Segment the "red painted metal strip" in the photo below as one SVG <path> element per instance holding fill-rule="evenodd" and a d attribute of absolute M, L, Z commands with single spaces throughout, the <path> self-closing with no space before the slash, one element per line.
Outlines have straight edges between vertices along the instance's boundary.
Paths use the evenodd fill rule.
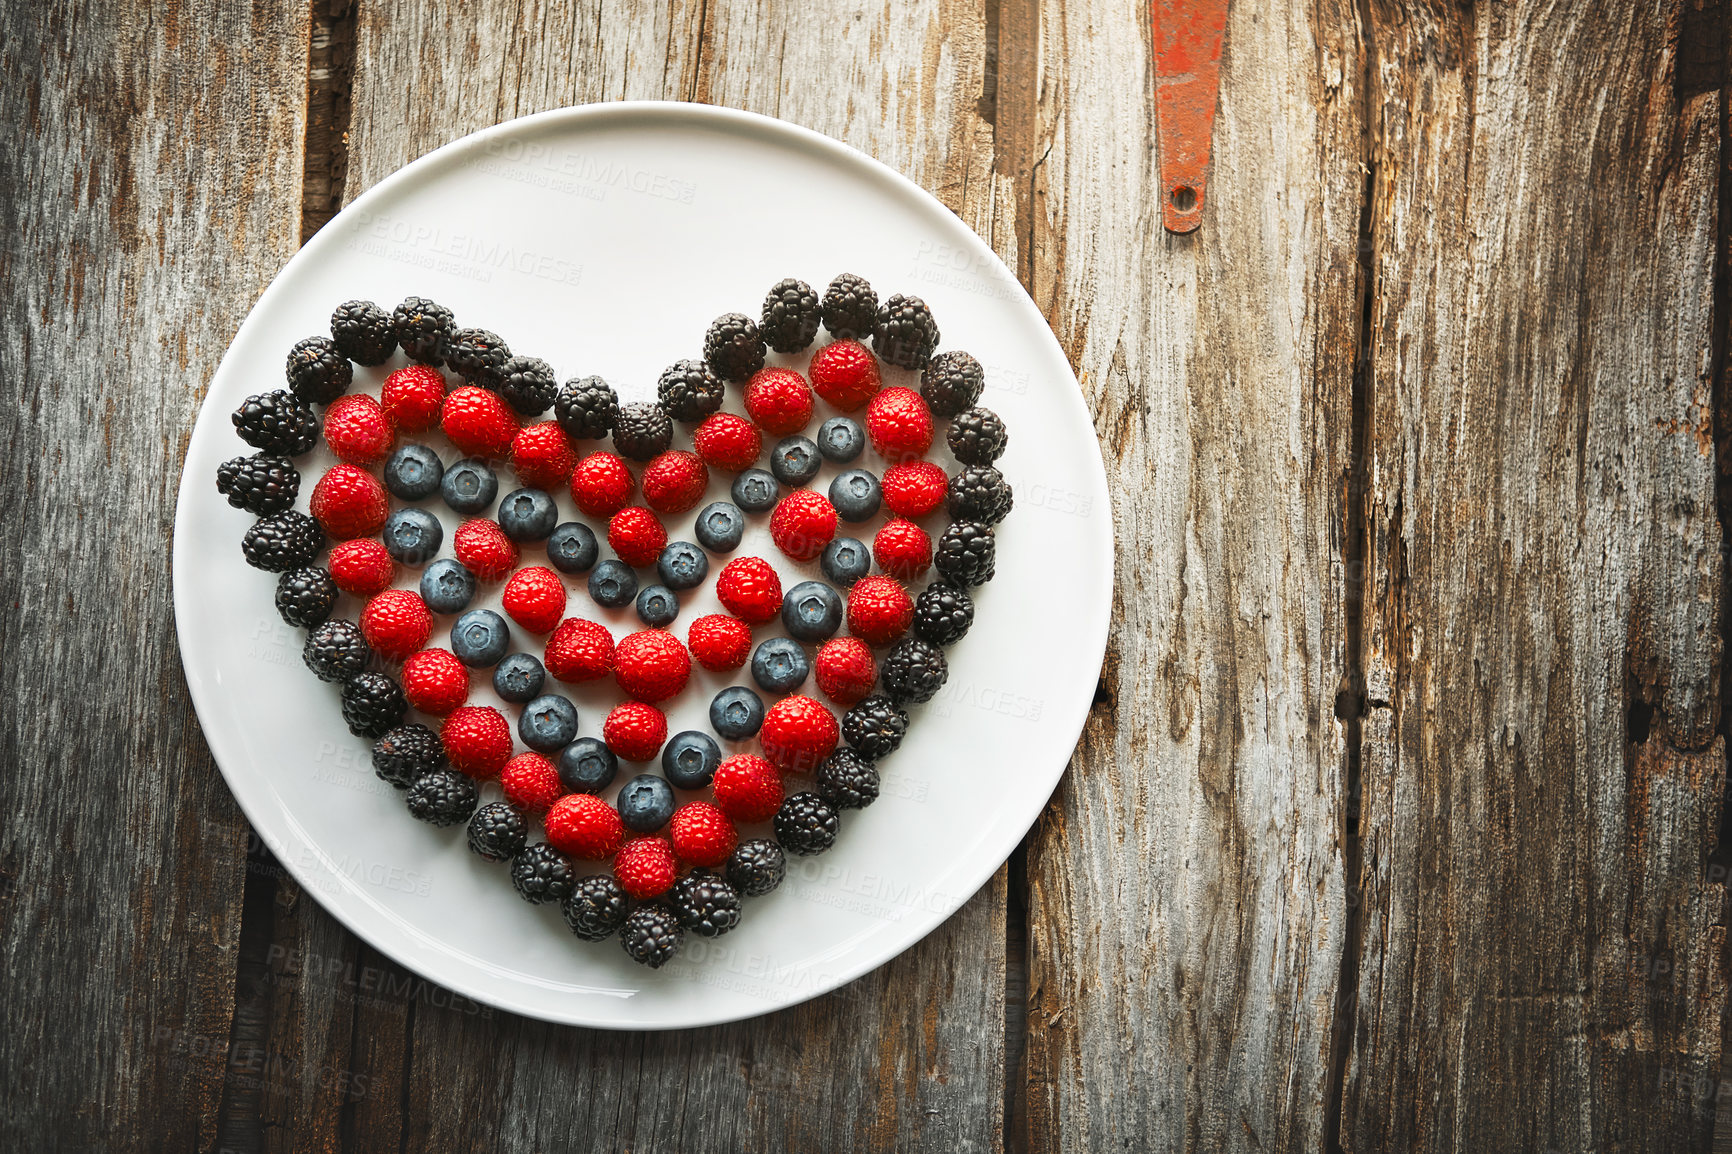
<path fill-rule="evenodd" d="M 1213 126 L 1218 99 L 1219 69 L 1229 0 L 1151 0 L 1156 90 L 1156 110 L 1162 189 L 1164 227 L 1174 233 L 1190 233 L 1200 225 Z"/>

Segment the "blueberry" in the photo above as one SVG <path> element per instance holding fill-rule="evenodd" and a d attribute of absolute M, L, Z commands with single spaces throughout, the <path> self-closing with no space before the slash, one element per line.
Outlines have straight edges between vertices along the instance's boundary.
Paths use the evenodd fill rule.
<path fill-rule="evenodd" d="M 521 488 L 508 494 L 499 503 L 498 521 L 505 534 L 514 541 L 523 542 L 544 540 L 552 533 L 558 521 L 558 510 L 552 497 L 540 489 Z"/>
<path fill-rule="evenodd" d="M 765 707 L 760 697 L 752 689 L 741 686 L 731 686 L 720 691 L 711 702 L 709 713 L 710 725 L 720 737 L 732 741 L 744 741 L 757 734 L 765 717 Z"/>
<path fill-rule="evenodd" d="M 792 637 L 804 641 L 823 641 L 833 636 L 840 627 L 843 614 L 843 599 L 833 587 L 818 581 L 806 581 L 798 584 L 788 591 L 782 603 L 781 615 L 784 626 Z"/>
<path fill-rule="evenodd" d="M 653 628 L 664 628 L 678 617 L 679 603 L 673 591 L 663 585 L 650 585 L 642 588 L 637 596 L 635 606 L 638 615 L 644 624 Z"/>
<path fill-rule="evenodd" d="M 787 638 L 770 638 L 760 643 L 752 653 L 751 670 L 754 681 L 767 692 L 790 693 L 804 683 L 810 672 L 810 662 L 803 648 L 796 642 Z"/>
<path fill-rule="evenodd" d="M 793 434 L 778 441 L 771 451 L 771 471 L 778 481 L 791 487 L 800 487 L 815 477 L 823 462 L 812 439 L 799 434 Z"/>
<path fill-rule="evenodd" d="M 651 774 L 640 774 L 627 782 L 621 789 L 615 801 L 623 823 L 628 830 L 639 833 L 653 833 L 667 824 L 673 814 L 675 803 L 673 791 L 665 779 Z"/>
<path fill-rule="evenodd" d="M 491 505 L 498 490 L 498 482 L 493 470 L 482 461 L 474 459 L 465 459 L 457 462 L 445 470 L 440 486 L 442 496 L 447 505 L 456 512 L 471 515 L 483 512 Z"/>
<path fill-rule="evenodd" d="M 821 568 L 826 577 L 840 585 L 851 586 L 869 573 L 872 561 L 870 550 L 862 541 L 851 537 L 839 537 L 832 540 L 821 556 Z"/>
<path fill-rule="evenodd" d="M 434 562 L 426 568 L 420 580 L 419 591 L 423 600 L 431 611 L 442 614 L 456 614 L 466 608 L 476 592 L 477 581 L 474 575 L 457 560 L 446 558 Z"/>
<path fill-rule="evenodd" d="M 597 604 L 610 608 L 619 608 L 631 603 L 637 592 L 637 578 L 635 572 L 621 561 L 609 558 L 596 564 L 588 579 L 588 590 L 591 597 Z"/>
<path fill-rule="evenodd" d="M 818 450 L 824 458 L 836 463 L 847 463 L 857 458 L 865 447 L 866 439 L 861 426 L 853 419 L 843 416 L 836 416 L 825 421 L 820 428 L 817 440 Z"/>
<path fill-rule="evenodd" d="M 569 790 L 576 793 L 597 793 L 611 784 L 617 774 L 618 764 L 617 758 L 602 741 L 594 738 L 579 738 L 564 749 L 559 756 L 556 763 L 561 782 Z"/>
<path fill-rule="evenodd" d="M 532 749 L 544 753 L 560 749 L 575 739 L 579 725 L 578 711 L 570 700 L 558 694 L 544 694 L 525 704 L 518 718 L 518 733 L 521 740 Z"/>
<path fill-rule="evenodd" d="M 854 523 L 864 522 L 878 513 L 881 503 L 881 489 L 877 478 L 866 470 L 855 469 L 838 474 L 831 482 L 828 492 L 830 501 L 843 521 Z"/>
<path fill-rule="evenodd" d="M 673 785 L 683 789 L 695 790 L 709 786 L 721 760 L 720 750 L 716 742 L 706 734 L 699 731 L 684 731 L 671 738 L 662 752 L 662 765 L 665 776 Z"/>
<path fill-rule="evenodd" d="M 657 561 L 657 570 L 663 584 L 674 590 L 688 590 L 701 585 L 708 574 L 709 562 L 704 552 L 692 543 L 684 541 L 673 541 L 665 547 Z"/>
<path fill-rule="evenodd" d="M 556 527 L 548 538 L 546 547 L 550 563 L 562 573 L 586 572 L 595 565 L 599 555 L 598 541 L 593 531 L 585 524 L 578 522 L 566 522 Z"/>
<path fill-rule="evenodd" d="M 421 565 L 433 558 L 443 542 L 443 529 L 437 518 L 424 509 L 413 507 L 397 509 L 387 519 L 382 536 L 386 550 L 397 562 L 413 565 Z"/>
<path fill-rule="evenodd" d="M 529 702 L 540 694 L 545 678 L 544 668 L 540 660 L 530 654 L 512 653 L 502 659 L 495 669 L 492 680 L 495 691 L 504 700 L 515 703 Z"/>
<path fill-rule="evenodd" d="M 762 469 L 753 468 L 744 471 L 737 475 L 731 487 L 730 493 L 734 504 L 749 513 L 761 513 L 771 510 L 777 502 L 778 488 L 775 476 Z"/>
<path fill-rule="evenodd" d="M 704 548 L 716 553 L 729 553 L 740 545 L 745 527 L 744 515 L 741 509 L 734 504 L 717 501 L 706 506 L 699 513 L 694 526 L 694 534 Z"/>
<path fill-rule="evenodd" d="M 473 667 L 484 667 L 496 664 L 505 654 L 509 641 L 509 631 L 503 618 L 491 610 L 477 609 L 466 613 L 457 620 L 451 632 L 452 651 L 464 664 Z"/>
<path fill-rule="evenodd" d="M 431 496 L 439 490 L 444 470 L 443 464 L 433 450 L 422 444 L 406 444 L 397 449 L 391 456 L 384 467 L 384 484 L 392 494 L 403 500 L 420 500 Z"/>

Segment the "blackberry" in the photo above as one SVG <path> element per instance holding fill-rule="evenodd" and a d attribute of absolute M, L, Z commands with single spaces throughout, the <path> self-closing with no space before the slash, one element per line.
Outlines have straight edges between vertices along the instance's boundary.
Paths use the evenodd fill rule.
<path fill-rule="evenodd" d="M 878 302 L 877 293 L 865 279 L 850 273 L 841 273 L 828 286 L 822 301 L 822 318 L 824 326 L 834 337 L 862 339 L 871 335 L 876 321 Z"/>
<path fill-rule="evenodd" d="M 512 354 L 502 338 L 488 330 L 476 328 L 459 328 L 452 331 L 448 340 L 446 358 L 448 366 L 460 375 L 470 384 L 497 391 L 504 380 L 504 369 Z"/>
<path fill-rule="evenodd" d="M 565 901 L 573 891 L 576 879 L 568 859 L 549 843 L 539 842 L 528 846 L 515 855 L 511 864 L 511 874 L 513 885 L 525 900 L 534 904 Z"/>
<path fill-rule="evenodd" d="M 668 895 L 668 901 L 680 925 L 706 939 L 722 936 L 737 926 L 741 915 L 740 895 L 733 885 L 723 878 L 704 872 L 693 872 L 675 883 Z"/>
<path fill-rule="evenodd" d="M 873 763 L 847 748 L 840 748 L 827 757 L 818 767 L 815 774 L 815 784 L 819 797 L 837 809 L 862 809 L 877 799 L 880 788 L 879 775 Z"/>
<path fill-rule="evenodd" d="M 616 932 L 626 921 L 629 910 L 628 896 L 618 881 L 608 874 L 593 874 L 578 879 L 571 894 L 564 902 L 562 910 L 567 925 L 580 940 L 601 941 Z"/>
<path fill-rule="evenodd" d="M 555 417 L 562 429 L 573 439 L 597 439 L 607 436 L 612 430 L 619 417 L 619 404 L 615 390 L 597 375 L 568 381 L 556 392 L 554 404 Z"/>
<path fill-rule="evenodd" d="M 552 406 L 558 388 L 552 367 L 540 358 L 519 355 L 511 357 L 503 366 L 499 393 L 516 412 L 524 416 L 539 416 Z"/>
<path fill-rule="evenodd" d="M 930 644 L 940 646 L 952 645 L 964 637 L 972 624 L 974 609 L 973 601 L 965 588 L 942 581 L 934 581 L 916 599 L 912 628 L 916 636 Z"/>
<path fill-rule="evenodd" d="M 425 298 L 410 296 L 397 306 L 392 317 L 394 334 L 398 344 L 412 361 L 436 367 L 444 365 L 454 320 L 451 310 Z"/>
<path fill-rule="evenodd" d="M 763 837 L 741 842 L 731 853 L 724 867 L 728 880 L 745 896 L 763 896 L 775 890 L 781 883 L 785 874 L 785 852 L 775 842 Z"/>
<path fill-rule="evenodd" d="M 948 675 L 947 663 L 942 650 L 917 638 L 904 638 L 889 651 L 880 666 L 880 680 L 890 697 L 904 703 L 923 703 L 932 699 L 945 683 Z"/>
<path fill-rule="evenodd" d="M 654 969 L 659 969 L 676 954 L 683 940 L 684 932 L 673 912 L 662 904 L 649 904 L 640 907 L 631 913 L 620 930 L 620 938 L 625 952 L 635 961 Z"/>
<path fill-rule="evenodd" d="M 718 376 L 728 381 L 743 382 L 763 367 L 765 360 L 765 345 L 756 324 L 744 314 L 727 313 L 713 321 L 706 332 L 703 349 L 705 360 Z"/>
<path fill-rule="evenodd" d="M 325 534 L 317 522 L 305 514 L 290 510 L 261 519 L 248 529 L 243 537 L 242 546 L 247 562 L 257 568 L 277 573 L 310 565 L 325 543 Z"/>
<path fill-rule="evenodd" d="M 352 621 L 339 619 L 325 622 L 310 630 L 303 651 L 303 658 L 309 669 L 321 680 L 327 682 L 341 682 L 364 671 L 372 658 L 372 653 L 358 625 Z"/>
<path fill-rule="evenodd" d="M 864 757 L 875 761 L 894 753 L 899 747 L 908 729 L 909 720 L 905 711 L 885 695 L 875 694 L 863 699 L 850 708 L 844 716 L 841 727 L 843 736 L 849 745 Z"/>
<path fill-rule="evenodd" d="M 248 397 L 233 414 L 231 419 L 240 437 L 253 448 L 287 457 L 295 457 L 309 452 L 317 443 L 321 429 L 319 421 L 310 408 L 287 390 L 276 390 Z"/>
<path fill-rule="evenodd" d="M 278 582 L 275 599 L 276 608 L 284 622 L 292 626 L 311 627 L 326 621 L 333 609 L 338 589 L 329 571 L 321 567 L 309 566 L 284 572 Z"/>
<path fill-rule="evenodd" d="M 623 456 L 639 462 L 646 462 L 670 448 L 673 431 L 669 416 L 657 405 L 645 402 L 634 402 L 622 406 L 613 432 L 613 442 L 616 449 Z"/>
<path fill-rule="evenodd" d="M 407 787 L 424 774 L 439 768 L 445 763 L 444 749 L 438 735 L 426 726 L 413 723 L 392 728 L 376 740 L 372 748 L 372 763 L 379 778 L 399 788 Z"/>
<path fill-rule="evenodd" d="M 989 465 L 998 459 L 1006 449 L 1008 441 L 1008 431 L 1001 418 L 991 410 L 975 406 L 954 417 L 946 435 L 947 444 L 958 461 L 966 465 Z"/>
<path fill-rule="evenodd" d="M 493 802 L 479 808 L 470 820 L 467 831 L 468 848 L 487 862 L 503 862 L 514 858 L 524 847 L 527 834 L 527 826 L 522 814 L 504 802 Z"/>
<path fill-rule="evenodd" d="M 479 791 L 475 781 L 466 775 L 448 768 L 439 768 L 422 775 L 408 788 L 406 800 L 408 810 L 416 819 L 441 827 L 456 825 L 468 819 L 479 803 Z"/>
<path fill-rule="evenodd" d="M 392 317 L 371 301 L 351 300 L 338 306 L 331 316 L 331 331 L 338 349 L 351 360 L 366 366 L 376 366 L 385 362 L 396 349 L 397 343 Z"/>
<path fill-rule="evenodd" d="M 770 348 L 780 353 L 794 353 L 805 349 L 813 342 L 822 317 L 821 301 L 811 286 L 796 278 L 787 278 L 777 282 L 769 291 L 762 307 L 760 334 Z"/>
<path fill-rule="evenodd" d="M 880 360 L 908 369 L 921 369 L 928 363 L 940 340 L 940 333 L 929 308 L 920 298 L 896 293 L 879 307 L 873 332 L 873 348 Z"/>
<path fill-rule="evenodd" d="M 306 403 L 328 404 L 348 391 L 353 379 L 353 365 L 332 340 L 322 335 L 299 340 L 290 350 L 285 365 L 286 378 L 293 395 Z"/>
<path fill-rule="evenodd" d="M 299 489 L 300 475 L 288 458 L 265 453 L 257 453 L 251 456 L 232 458 L 219 466 L 217 473 L 217 488 L 232 507 L 245 509 L 258 516 L 266 516 L 292 508 Z"/>
<path fill-rule="evenodd" d="M 407 705 L 402 689 L 395 679 L 377 672 L 362 672 L 344 682 L 341 695 L 343 717 L 351 732 L 359 736 L 378 739 L 402 721 Z"/>
<path fill-rule="evenodd" d="M 801 856 L 810 856 L 824 852 L 833 845 L 839 826 L 837 812 L 814 792 L 800 792 L 787 798 L 774 816 L 773 825 L 777 840 L 786 851 Z"/>
<path fill-rule="evenodd" d="M 922 372 L 919 392 L 935 416 L 953 418 L 976 403 L 984 388 L 984 370 L 977 360 L 968 353 L 954 350 L 934 355 Z"/>
<path fill-rule="evenodd" d="M 667 415 L 682 422 L 698 422 L 717 411 L 725 399 L 725 384 L 703 361 L 683 359 L 670 366 L 660 376 L 657 387 L 660 406 Z"/>
<path fill-rule="evenodd" d="M 974 521 L 954 521 L 946 528 L 935 544 L 933 565 L 943 577 L 958 585 L 975 586 L 989 582 L 995 574 L 995 536 L 990 526 Z"/>
<path fill-rule="evenodd" d="M 1013 491 L 997 469 L 989 465 L 965 467 L 950 479 L 946 501 L 948 511 L 953 519 L 979 521 L 989 526 L 999 524 L 1013 508 Z"/>

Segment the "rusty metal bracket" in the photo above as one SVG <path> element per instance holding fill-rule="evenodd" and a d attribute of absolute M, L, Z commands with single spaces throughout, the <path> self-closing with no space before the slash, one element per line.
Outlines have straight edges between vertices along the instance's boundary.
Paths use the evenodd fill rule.
<path fill-rule="evenodd" d="M 1219 71 L 1229 0 L 1151 0 L 1157 127 L 1161 174 L 1163 219 L 1166 230 L 1180 234 L 1195 231 L 1201 220 L 1213 125 L 1218 101 Z"/>

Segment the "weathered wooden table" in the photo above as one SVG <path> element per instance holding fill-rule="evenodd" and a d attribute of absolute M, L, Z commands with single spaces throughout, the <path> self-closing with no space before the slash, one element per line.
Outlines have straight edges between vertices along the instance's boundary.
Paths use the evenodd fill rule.
<path fill-rule="evenodd" d="M 4 923 L 3 1142 L 5 1149 L 1258 1150 L 1702 1150 L 1714 1140 L 1727 983 L 1722 705 L 1732 151 L 1728 148 L 1728 3 L 1234 3 L 1204 225 L 1181 239 L 1158 227 L 1147 8 L 1127 0 L 936 0 L 873 6 L 710 0 L 257 4 L 44 2 L 0 12 L 0 380 L 4 553 L 0 557 L 0 917 Z M 257 851 L 198 734 L 174 650 L 167 555 L 180 455 L 207 380 L 243 315 L 284 260 L 343 203 L 417 155 L 485 124 L 555 106 L 625 97 L 711 101 L 773 114 L 845 139 L 935 191 L 1016 268 L 1075 362 L 1108 461 L 1118 539 L 1116 619 L 1095 711 L 1065 781 L 1021 853 L 932 939 L 843 991 L 767 1019 L 697 1032 L 637 1036 L 556 1028 L 487 1011 L 425 984 L 356 942 Z"/>

